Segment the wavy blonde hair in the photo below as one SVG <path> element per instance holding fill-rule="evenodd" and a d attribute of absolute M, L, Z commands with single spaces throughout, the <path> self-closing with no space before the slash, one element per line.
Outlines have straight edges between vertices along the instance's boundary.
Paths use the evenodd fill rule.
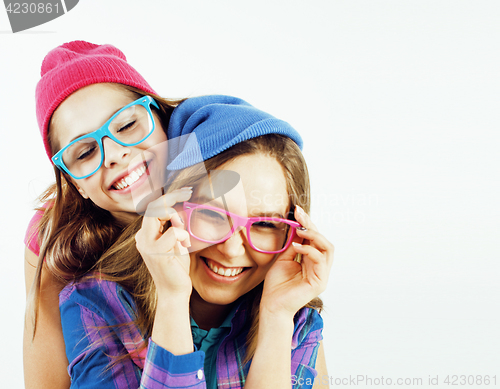
<path fill-rule="evenodd" d="M 138 218 L 124 232 L 112 247 L 98 260 L 93 268 L 99 278 L 119 283 L 130 292 L 135 300 L 137 308 L 137 317 L 135 323 L 145 337 L 151 335 L 156 308 L 156 289 L 150 273 L 136 248 L 135 235 L 142 225 L 142 218 Z M 289 207 L 293 211 L 295 205 L 299 205 L 308 213 L 310 209 L 310 188 L 309 177 L 305 161 L 299 148 L 290 138 L 276 134 L 269 134 L 248 140 L 238 144 L 205 162 L 205 169 L 209 172 L 240 156 L 252 154 L 261 154 L 276 159 L 282 167 L 286 180 L 287 190 L 290 201 Z M 259 306 L 262 293 L 262 283 L 247 294 L 251 301 L 250 306 L 251 327 L 247 337 L 247 350 L 245 362 L 249 361 L 255 353 L 259 321 Z M 196 186 L 198 182 L 190 181 L 190 177 L 200 177 L 203 171 L 195 168 L 183 170 L 168 189 L 169 192 L 187 185 Z M 307 306 L 318 310 L 322 310 L 322 300 L 316 297 Z"/>

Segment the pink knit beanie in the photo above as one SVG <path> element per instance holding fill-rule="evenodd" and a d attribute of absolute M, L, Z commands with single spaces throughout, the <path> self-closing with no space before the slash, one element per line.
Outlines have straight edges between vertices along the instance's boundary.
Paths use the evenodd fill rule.
<path fill-rule="evenodd" d="M 73 41 L 57 47 L 49 52 L 44 59 L 41 68 L 41 78 L 36 87 L 36 109 L 37 119 L 47 155 L 51 158 L 52 154 L 48 140 L 48 126 L 53 113 L 62 101 L 72 93 L 85 86 L 98 83 L 118 83 L 135 87 L 150 93 L 156 94 L 142 76 L 132 67 L 127 63 L 125 55 L 118 49 L 111 45 L 98 45 L 83 41 Z"/>

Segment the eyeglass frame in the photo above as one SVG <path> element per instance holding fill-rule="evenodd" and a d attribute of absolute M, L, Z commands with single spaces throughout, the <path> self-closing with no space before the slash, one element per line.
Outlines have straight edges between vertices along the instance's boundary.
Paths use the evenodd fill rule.
<path fill-rule="evenodd" d="M 74 140 L 57 152 L 51 159 L 54 165 L 68 174 L 75 179 L 83 179 L 89 177 L 97 172 L 102 166 L 104 159 L 104 148 L 102 143 L 102 139 L 107 136 L 115 142 L 122 146 L 135 146 L 145 141 L 155 130 L 155 121 L 151 109 L 151 104 L 158 109 L 160 109 L 156 101 L 151 97 L 146 95 L 128 104 L 119 110 L 98 129 Z M 148 134 L 148 135 L 139 141 L 134 143 L 125 143 L 119 140 L 113 135 L 109 129 L 110 124 L 121 112 L 135 105 L 141 105 L 147 110 L 152 122 L 152 128 Z M 71 173 L 64 163 L 62 156 L 65 150 L 75 143 L 87 138 L 93 138 L 97 143 L 100 149 L 101 155 L 101 160 L 97 168 L 89 174 L 79 177 L 78 177 Z"/>
<path fill-rule="evenodd" d="M 245 227 L 247 240 L 251 248 L 259 252 L 269 254 L 276 254 L 281 253 L 287 250 L 291 244 L 296 234 L 296 228 L 302 228 L 301 224 L 295 221 L 281 218 L 265 217 L 246 217 L 235 214 L 224 209 L 219 208 L 203 204 L 199 204 L 187 202 L 183 202 L 183 209 L 186 214 L 186 227 L 189 234 L 196 239 L 205 243 L 218 244 L 226 241 L 241 227 Z M 212 241 L 201 239 L 193 234 L 191 230 L 191 224 L 190 220 L 192 212 L 197 208 L 202 208 L 221 212 L 230 217 L 233 222 L 231 229 L 225 237 L 216 241 Z M 256 221 L 265 221 L 270 220 L 282 222 L 290 226 L 290 235 L 287 242 L 283 248 L 277 251 L 270 251 L 257 248 L 251 241 L 250 232 L 251 225 Z"/>

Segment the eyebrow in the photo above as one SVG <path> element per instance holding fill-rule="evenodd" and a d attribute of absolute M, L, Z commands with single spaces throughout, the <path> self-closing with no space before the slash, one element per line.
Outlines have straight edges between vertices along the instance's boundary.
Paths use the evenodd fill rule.
<path fill-rule="evenodd" d="M 99 129 L 91 131 L 90 131 L 83 134 L 78 135 L 72 138 L 64 147 L 66 147 L 67 146 L 77 139 L 78 139 L 89 134 L 98 130 Z M 60 147 L 60 145 L 58 141 L 56 145 L 57 151 L 53 153 L 55 154 L 58 153 L 63 147 Z M 103 126 L 99 127 L 100 128 Z"/>
<path fill-rule="evenodd" d="M 79 136 L 76 136 L 70 140 L 68 144 L 69 144 L 75 140 L 87 135 L 93 132 L 98 131 L 96 130 L 92 130 L 94 131 L 90 131 L 86 133 L 78 135 Z M 101 128 L 100 126 L 99 128 Z"/>
<path fill-rule="evenodd" d="M 213 203 L 209 205 L 229 212 L 226 205 L 222 202 L 209 196 L 201 195 L 194 197 L 189 201 L 202 205 L 206 205 L 208 203 Z M 280 212 L 274 211 L 275 212 L 263 212 L 255 213 L 248 217 L 268 217 L 286 219 Z"/>
<path fill-rule="evenodd" d="M 78 135 L 71 139 L 68 143 L 69 144 L 79 138 L 83 137 L 100 129 L 115 115 L 127 105 L 131 103 L 127 103 L 122 107 L 116 110 L 100 127 L 94 130 Z M 61 148 L 60 147 L 58 151 L 60 151 Z M 132 100 L 131 104 L 133 102 Z"/>

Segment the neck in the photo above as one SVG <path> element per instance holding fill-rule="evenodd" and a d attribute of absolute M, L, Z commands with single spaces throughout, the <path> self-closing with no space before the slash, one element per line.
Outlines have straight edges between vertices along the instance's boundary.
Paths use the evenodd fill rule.
<path fill-rule="evenodd" d="M 135 220 L 138 218 L 138 214 L 134 213 L 126 212 L 110 212 L 112 216 L 116 219 L 118 223 L 124 227 L 128 226 L 129 225 Z"/>
<path fill-rule="evenodd" d="M 219 327 L 227 316 L 233 307 L 234 303 L 227 305 L 221 305 L 209 303 L 202 299 L 197 292 L 193 289 L 190 301 L 191 315 L 199 327 L 207 331 L 213 328 Z"/>

